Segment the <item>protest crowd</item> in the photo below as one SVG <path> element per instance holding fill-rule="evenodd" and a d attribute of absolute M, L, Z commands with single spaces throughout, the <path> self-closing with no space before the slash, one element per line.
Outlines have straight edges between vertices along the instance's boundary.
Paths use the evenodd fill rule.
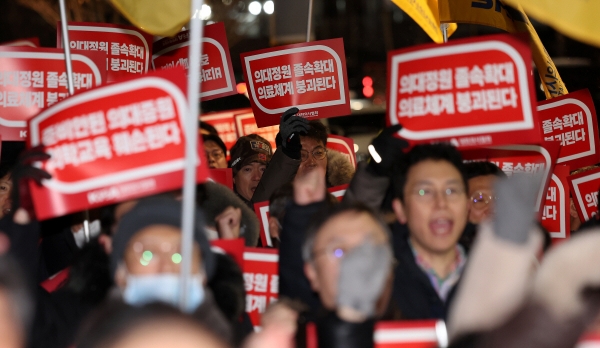
<path fill-rule="evenodd" d="M 352 139 L 333 134 L 325 118 L 350 115 L 343 41 L 335 39 L 272 48 L 241 54 L 251 108 L 194 115 L 189 104 L 237 94 L 223 23 L 206 25 L 197 85 L 202 84 L 197 99 L 185 91 L 194 49 L 193 31 L 170 28 L 169 35 L 158 35 L 155 27 L 140 25 L 126 7 L 117 6 L 136 27 L 85 22 L 57 29 L 64 46 L 58 48 L 0 47 L 0 348 L 238 347 L 242 348 L 407 347 L 497 348 L 502 347 L 580 348 L 600 347 L 600 240 L 598 197 L 600 189 L 600 138 L 593 100 L 588 90 L 568 92 L 533 29 L 527 36 L 506 34 L 447 42 L 448 28 L 429 35 L 437 44 L 389 52 L 386 124 L 369 143 L 367 160 L 357 160 Z M 497 10 L 511 34 L 533 28 L 517 1 L 509 0 Z M 540 74 L 547 100 L 535 101 L 532 58 Z M 189 162 L 195 185 L 185 183 Z M 74 67 L 63 66 L 69 49 Z M 186 211 L 191 213 L 191 227 L 185 223 Z M 190 137 L 199 143 L 189 151 Z M 192 114 L 194 127 L 185 119 Z"/>

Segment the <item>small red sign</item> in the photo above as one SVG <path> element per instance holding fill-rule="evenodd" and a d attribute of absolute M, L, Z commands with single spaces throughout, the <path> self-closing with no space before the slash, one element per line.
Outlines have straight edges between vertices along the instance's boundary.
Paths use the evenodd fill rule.
<path fill-rule="evenodd" d="M 376 323 L 374 335 L 375 348 L 433 348 L 441 346 L 443 347 L 448 344 L 448 339 L 445 325 L 443 321 L 431 320 L 424 320 L 420 321 L 384 321 Z"/>
<path fill-rule="evenodd" d="M 600 163 L 600 144 L 595 107 L 590 92 L 586 89 L 538 103 L 537 109 L 542 129 L 543 136 L 546 141 L 560 141 L 562 146 L 557 163 L 570 165 L 573 169 Z"/>
<path fill-rule="evenodd" d="M 237 131 L 238 137 L 253 134 L 257 134 L 262 137 L 269 141 L 273 150 L 277 148 L 275 140 L 276 136 L 279 131 L 279 125 L 272 126 L 259 128 L 258 127 L 255 120 L 255 117 L 251 110 L 245 108 L 245 111 L 241 110 L 239 112 L 234 114 L 235 123 Z"/>
<path fill-rule="evenodd" d="M 236 130 L 235 121 L 234 116 L 236 112 L 240 112 L 240 110 L 236 110 L 232 111 L 220 112 L 218 113 L 202 114 L 199 121 L 207 123 L 213 126 L 217 131 L 221 139 L 224 142 L 227 149 L 231 149 L 236 142 L 238 138 Z"/>
<path fill-rule="evenodd" d="M 542 210 L 541 224 L 550 234 L 551 238 L 564 240 L 570 237 L 570 192 L 567 177 L 570 175 L 569 166 L 563 165 L 556 165 L 550 181 Z"/>
<path fill-rule="evenodd" d="M 246 247 L 244 253 L 244 262 L 243 273 L 246 295 L 246 311 L 249 315 L 252 323 L 255 327 L 260 325 L 260 320 L 262 313 L 264 313 L 268 305 L 276 301 L 278 297 L 279 286 L 278 265 L 279 258 L 278 254 L 278 250 L 272 249 Z"/>
<path fill-rule="evenodd" d="M 537 145 L 512 145 L 498 146 L 481 149 L 462 150 L 464 160 L 474 161 L 483 160 L 491 162 L 495 164 L 509 176 L 515 173 L 542 173 L 543 177 L 536 204 L 536 211 L 539 211 L 545 197 L 547 186 L 554 168 L 560 147 L 559 142 L 543 142 L 543 146 Z"/>
<path fill-rule="evenodd" d="M 269 208 L 269 201 L 263 201 L 265 202 L 254 203 L 254 209 L 255 213 L 258 218 L 260 226 L 260 234 L 261 242 L 263 247 L 273 247 L 272 238 L 271 240 L 269 225 L 269 219 L 270 215 Z"/>
<path fill-rule="evenodd" d="M 47 109 L 29 120 L 29 146 L 42 144 L 52 157 L 40 165 L 52 175 L 52 179 L 44 181 L 41 187 L 32 183 L 31 188 L 36 214 L 40 220 L 162 192 L 182 188 L 185 144 L 184 118 L 188 111 L 185 93 L 186 79 L 183 69 L 174 69 L 167 71 L 152 73 L 142 77 L 99 87 L 73 96 Z M 204 182 L 208 175 L 202 145 L 199 141 L 197 182 Z"/>
<path fill-rule="evenodd" d="M 41 111 L 63 99 L 67 98 L 68 94 L 64 53 L 61 49 L 47 48 L 15 47 L 0 47 L 0 122 L 0 134 L 3 140 L 12 141 L 24 140 L 27 136 L 27 120 Z M 76 93 L 83 90 L 98 86 L 105 82 L 106 70 L 104 66 L 105 53 L 73 51 L 71 56 L 73 69 L 74 89 Z"/>
<path fill-rule="evenodd" d="M 114 81 L 122 77 L 133 77 L 138 75 L 147 73 L 150 65 L 152 36 L 132 26 L 108 24 L 102 23 L 70 22 L 68 28 L 69 32 L 70 48 L 76 50 L 97 51 L 106 53 L 108 56 L 106 61 L 107 77 L 108 82 Z M 60 21 L 57 26 L 57 47 L 63 48 L 61 26 Z"/>
<path fill-rule="evenodd" d="M 600 186 L 600 168 L 573 175 L 568 177 L 569 185 L 574 203 L 581 221 L 587 221 L 591 218 L 597 215 L 598 209 L 598 193 Z"/>
<path fill-rule="evenodd" d="M 356 154 L 354 150 L 354 143 L 353 139 L 345 137 L 329 134 L 327 141 L 327 148 L 337 151 L 344 155 L 352 165 L 356 168 L 357 164 L 356 159 Z"/>
<path fill-rule="evenodd" d="M 38 37 L 33 37 L 35 38 L 30 38 L 22 39 L 6 42 L 0 43 L 0 46 L 21 47 L 40 47 L 40 43 Z"/>
<path fill-rule="evenodd" d="M 211 251 L 219 253 L 226 254 L 233 258 L 240 268 L 243 269 L 244 265 L 244 259 L 243 257 L 245 245 L 245 240 L 242 238 L 235 239 L 217 239 L 210 241 L 211 245 Z"/>
<path fill-rule="evenodd" d="M 539 143 L 541 139 L 535 108 L 535 92 L 531 71 L 531 54 L 528 43 L 515 36 L 503 34 L 472 39 L 456 40 L 441 46 L 432 44 L 393 51 L 388 54 L 388 125 L 403 124 L 403 129 L 397 134 L 413 143 L 446 140 L 461 148 L 520 143 Z"/>
<path fill-rule="evenodd" d="M 215 169 L 217 168 L 213 168 L 209 169 L 209 174 L 210 180 L 228 187 L 233 190 L 233 178 L 232 169 L 230 168 L 223 168 Z"/>
<path fill-rule="evenodd" d="M 252 107 L 259 127 L 271 126 L 279 124 L 281 114 L 291 107 L 297 107 L 300 111 L 297 116 L 313 119 L 350 115 L 350 101 L 348 89 L 344 48 L 342 39 L 332 39 L 284 46 L 245 53 L 241 55 L 245 79 L 247 83 Z"/>
<path fill-rule="evenodd" d="M 200 80 L 201 84 L 200 93 L 200 100 L 209 100 L 235 94 L 237 93 L 235 81 L 235 77 L 231 61 L 225 29 L 223 23 L 215 23 L 204 27 L 204 34 L 202 40 L 202 54 L 200 63 L 201 67 Z M 170 38 L 164 38 L 155 42 L 153 48 L 152 66 L 154 70 L 169 68 L 179 66 L 184 67 L 187 73 L 189 66 L 188 58 L 189 44 L 189 31 L 183 31 Z"/>

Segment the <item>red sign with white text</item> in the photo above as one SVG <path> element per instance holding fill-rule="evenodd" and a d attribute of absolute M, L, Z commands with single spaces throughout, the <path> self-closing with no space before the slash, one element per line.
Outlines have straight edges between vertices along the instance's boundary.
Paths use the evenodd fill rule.
<path fill-rule="evenodd" d="M 388 125 L 403 124 L 399 136 L 414 143 L 446 140 L 461 148 L 520 143 L 539 143 L 541 139 L 535 107 L 535 93 L 531 71 L 531 54 L 528 43 L 515 36 L 503 34 L 479 38 L 456 40 L 443 45 L 431 44 L 393 51 L 388 54 Z"/>
<path fill-rule="evenodd" d="M 213 126 L 217 131 L 221 139 L 224 142 L 227 149 L 231 149 L 236 142 L 238 138 L 236 130 L 234 115 L 235 115 L 236 111 L 227 111 L 218 113 L 202 114 L 199 121 L 207 123 Z"/>
<path fill-rule="evenodd" d="M 568 177 L 569 185 L 574 203 L 581 221 L 587 221 L 591 218 L 597 215 L 598 209 L 598 193 L 600 186 L 600 168 L 573 175 Z"/>
<path fill-rule="evenodd" d="M 202 54 L 200 63 L 201 67 L 200 80 L 201 84 L 200 93 L 200 100 L 209 100 L 235 94 L 237 93 L 235 82 L 235 77 L 231 61 L 227 39 L 223 23 L 215 23 L 204 27 L 204 34 L 202 40 Z M 183 31 L 170 38 L 164 38 L 155 42 L 153 48 L 152 66 L 154 70 L 169 68 L 179 66 L 184 67 L 187 73 L 189 66 L 188 58 L 189 36 L 189 31 Z"/>
<path fill-rule="evenodd" d="M 301 111 L 296 115 L 311 119 L 350 115 L 350 101 L 348 89 L 344 48 L 342 39 L 332 39 L 284 46 L 245 53 L 241 55 L 245 79 L 247 83 L 252 107 L 259 127 L 271 126 L 279 124 L 281 114 L 291 107 L 296 107 Z"/>
<path fill-rule="evenodd" d="M 512 145 L 498 146 L 482 149 L 462 150 L 463 159 L 473 161 L 483 160 L 491 162 L 495 164 L 509 176 L 515 173 L 532 173 L 530 174 L 542 173 L 543 179 L 539 191 L 536 206 L 536 211 L 539 211 L 545 197 L 546 189 L 555 165 L 560 148 L 559 142 L 543 142 L 543 146 L 537 145 Z"/>
<path fill-rule="evenodd" d="M 152 36 L 132 26 L 108 24 L 102 23 L 70 22 L 68 28 L 69 32 L 70 48 L 75 50 L 97 51 L 106 53 L 108 55 L 106 63 L 107 75 L 108 82 L 112 82 L 122 77 L 134 77 L 148 72 L 150 64 Z M 60 21 L 57 26 L 57 47 L 63 48 L 61 29 Z"/>
<path fill-rule="evenodd" d="M 12 141 L 24 140 L 27 136 L 27 120 L 44 109 L 68 97 L 67 78 L 63 50 L 50 48 L 12 47 L 0 47 L 0 134 L 3 140 Z M 105 82 L 106 70 L 104 64 L 106 55 L 94 52 L 71 51 L 71 56 L 73 69 L 74 88 L 75 92 L 101 85 Z"/>
<path fill-rule="evenodd" d="M 559 141 L 562 145 L 557 164 L 568 164 L 573 168 L 579 168 L 600 162 L 600 143 L 595 109 L 590 92 L 586 89 L 538 103 L 537 109 L 542 128 L 543 136 L 546 141 Z"/>
<path fill-rule="evenodd" d="M 33 37 L 35 38 L 30 38 L 22 39 L 6 42 L 0 43 L 0 46 L 21 47 L 40 47 L 40 43 L 38 37 Z"/>
<path fill-rule="evenodd" d="M 354 150 L 354 143 L 353 139 L 345 137 L 329 134 L 327 141 L 327 148 L 337 151 L 344 155 L 352 165 L 356 168 L 357 164 L 356 159 L 356 154 Z"/>
<path fill-rule="evenodd" d="M 52 175 L 52 179 L 43 181 L 43 186 L 30 185 L 36 214 L 40 220 L 153 194 L 182 188 L 185 142 L 184 118 L 187 114 L 187 105 L 185 93 L 186 79 L 183 69 L 173 69 L 168 71 L 152 73 L 142 77 L 99 87 L 90 91 L 78 94 L 47 109 L 28 121 L 31 147 L 41 144 L 52 157 L 40 165 Z M 197 182 L 204 182 L 208 176 L 201 140 L 198 146 L 198 160 Z"/>
<path fill-rule="evenodd" d="M 550 234 L 551 238 L 564 240 L 570 237 L 570 192 L 567 177 L 570 175 L 569 166 L 563 165 L 556 165 L 550 181 L 542 210 L 541 224 Z"/>
<path fill-rule="evenodd" d="M 209 168 L 209 174 L 210 180 L 228 187 L 233 190 L 233 176 L 231 168 L 218 168 L 220 169 L 213 168 Z"/>
<path fill-rule="evenodd" d="M 243 273 L 246 296 L 246 311 L 249 315 L 251 321 L 254 326 L 260 326 L 260 320 L 262 313 L 264 313 L 269 304 L 277 300 L 279 287 L 278 264 L 279 259 L 278 250 L 272 249 L 246 247 L 244 253 L 244 262 Z"/>
<path fill-rule="evenodd" d="M 245 109 L 248 111 L 241 111 L 235 114 L 234 116 L 238 137 L 240 137 L 251 134 L 257 134 L 270 142 L 272 149 L 276 149 L 276 144 L 275 140 L 276 136 L 279 131 L 279 124 L 273 126 L 258 128 L 257 123 L 256 125 L 255 117 L 251 110 Z"/>

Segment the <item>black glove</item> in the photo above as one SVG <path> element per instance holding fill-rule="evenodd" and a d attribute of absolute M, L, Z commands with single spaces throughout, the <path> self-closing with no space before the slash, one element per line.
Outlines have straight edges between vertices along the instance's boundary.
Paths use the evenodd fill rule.
<path fill-rule="evenodd" d="M 341 348 L 370 348 L 374 347 L 374 338 L 373 340 L 375 322 L 374 319 L 369 319 L 364 322 L 354 323 L 344 321 L 337 317 L 335 313 L 330 312 L 323 316 L 318 318 L 316 322 L 318 340 L 318 347 Z"/>
<path fill-rule="evenodd" d="M 407 148 L 409 145 L 407 141 L 393 136 L 402 129 L 402 125 L 398 124 L 385 129 L 373 140 L 369 148 L 372 158 L 367 168 L 374 174 L 380 176 L 390 176 L 394 163 L 404 154 L 403 150 Z"/>
<path fill-rule="evenodd" d="M 50 179 L 52 176 L 46 171 L 40 168 L 34 167 L 33 164 L 35 162 L 48 160 L 51 156 L 44 152 L 44 148 L 42 144 L 35 147 L 24 151 L 19 156 L 16 163 L 11 172 L 11 176 L 13 183 L 13 188 L 11 196 L 12 200 L 12 211 L 15 212 L 18 208 L 22 207 L 32 213 L 33 209 L 29 195 L 28 180 L 33 180 L 39 185 L 41 185 L 42 179 Z"/>
<path fill-rule="evenodd" d="M 276 137 L 276 145 L 290 158 L 299 160 L 301 157 L 301 146 L 299 134 L 305 134 L 308 132 L 309 128 L 308 120 L 304 118 L 294 115 L 300 112 L 298 108 L 294 107 L 285 111 L 281 117 L 279 132 Z"/>

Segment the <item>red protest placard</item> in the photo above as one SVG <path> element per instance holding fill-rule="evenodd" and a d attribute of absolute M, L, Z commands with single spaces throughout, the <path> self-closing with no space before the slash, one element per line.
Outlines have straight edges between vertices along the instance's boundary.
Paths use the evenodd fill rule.
<path fill-rule="evenodd" d="M 512 145 L 498 146 L 481 149 L 462 150 L 463 160 L 475 161 L 482 160 L 491 162 L 495 164 L 509 176 L 515 173 L 529 173 L 534 174 L 539 173 L 543 173 L 543 178 L 538 195 L 536 206 L 536 211 L 539 211 L 545 197 L 546 189 L 556 162 L 560 147 L 559 142 L 543 142 L 543 146 L 537 145 Z"/>
<path fill-rule="evenodd" d="M 252 248 L 246 247 L 244 253 L 244 262 L 243 273 L 246 296 L 246 311 L 249 315 L 253 326 L 260 326 L 260 317 L 265 311 L 269 304 L 276 301 L 278 297 L 279 282 L 278 271 L 278 250 L 261 248 Z"/>
<path fill-rule="evenodd" d="M 593 331 L 589 331 L 583 335 L 582 336 L 575 347 L 576 348 L 600 348 L 600 334 L 598 333 Z"/>
<path fill-rule="evenodd" d="M 273 247 L 272 239 L 270 235 L 269 220 L 270 215 L 269 208 L 269 201 L 263 201 L 265 202 L 254 203 L 254 209 L 255 213 L 258 218 L 260 226 L 260 234 L 261 242 L 263 247 Z"/>
<path fill-rule="evenodd" d="M 152 36 L 132 26 L 98 23 L 74 22 L 69 22 L 68 26 L 70 45 L 71 49 L 91 51 L 99 51 L 107 54 L 106 68 L 108 72 L 107 77 L 108 82 L 114 81 L 122 77 L 133 77 L 147 72 L 150 64 Z M 57 47 L 63 48 L 62 40 L 61 25 L 59 21 L 57 28 Z"/>
<path fill-rule="evenodd" d="M 36 37 L 32 37 L 34 38 L 29 38 L 16 40 L 7 42 L 0 43 L 0 46 L 21 47 L 40 47 L 39 39 Z"/>
<path fill-rule="evenodd" d="M 52 157 L 40 165 L 52 175 L 52 179 L 44 181 L 42 187 L 30 184 L 36 215 L 40 220 L 175 189 L 182 188 L 185 143 L 184 118 L 188 112 L 185 93 L 186 79 L 182 68 L 153 73 L 142 77 L 99 87 L 73 96 L 43 111 L 28 121 L 30 134 L 29 145 L 33 147 L 42 144 Z M 208 175 L 201 142 L 199 141 L 197 182 L 204 182 Z"/>
<path fill-rule="evenodd" d="M 542 128 L 543 136 L 546 141 L 560 141 L 562 146 L 557 163 L 562 164 L 568 164 L 573 168 L 579 168 L 600 162 L 600 144 L 595 107 L 590 92 L 586 89 L 538 103 L 537 109 Z"/>
<path fill-rule="evenodd" d="M 327 148 L 337 151 L 344 155 L 352 165 L 356 168 L 356 154 L 354 150 L 354 143 L 353 139 L 345 137 L 329 134 L 327 141 Z"/>
<path fill-rule="evenodd" d="M 541 139 L 535 108 L 535 93 L 531 71 L 531 55 L 528 43 L 515 36 L 503 34 L 471 39 L 456 40 L 441 46 L 432 44 L 393 51 L 388 54 L 388 125 L 403 124 L 403 129 L 397 134 L 411 142 L 429 142 L 433 140 L 448 140 L 460 148 L 519 143 L 539 143 Z"/>
<path fill-rule="evenodd" d="M 235 113 L 234 116 L 238 137 L 240 137 L 251 134 L 257 134 L 262 137 L 266 139 L 271 145 L 273 150 L 277 149 L 275 140 L 276 136 L 279 131 L 279 125 L 259 128 L 256 123 L 254 115 L 250 109 L 246 109 L 244 110 L 240 110 L 239 113 Z"/>
<path fill-rule="evenodd" d="M 228 187 L 233 190 L 233 176 L 231 168 L 222 168 L 218 169 L 214 168 L 209 168 L 209 176 L 210 180 Z"/>
<path fill-rule="evenodd" d="M 554 169 L 550 181 L 542 210 L 541 225 L 549 232 L 551 237 L 555 239 L 566 240 L 570 235 L 570 192 L 567 178 L 570 172 L 569 166 L 561 165 L 557 165 Z"/>
<path fill-rule="evenodd" d="M 0 47 L 0 134 L 3 140 L 13 141 L 18 140 L 24 140 L 27 136 L 27 120 L 38 113 L 43 109 L 54 104 L 68 96 L 67 78 L 63 51 L 59 49 L 47 48 L 15 47 Z M 98 86 L 105 82 L 106 69 L 104 63 L 106 55 L 94 52 L 73 51 L 71 55 L 74 77 L 74 88 L 76 93 L 82 90 Z"/>
<path fill-rule="evenodd" d="M 297 116 L 313 119 L 350 115 L 350 101 L 348 89 L 344 48 L 342 39 L 332 39 L 284 46 L 245 53 L 241 56 L 245 79 L 247 83 L 252 107 L 259 127 L 271 126 L 279 124 L 281 114 L 291 107 L 297 107 L 300 111 Z"/>
<path fill-rule="evenodd" d="M 343 199 L 343 195 L 344 196 L 349 185 L 350 184 L 347 184 L 338 186 L 328 188 L 328 192 L 330 193 L 340 201 Z"/>
<path fill-rule="evenodd" d="M 568 177 L 569 186 L 579 217 L 582 222 L 587 221 L 591 218 L 597 215 L 598 209 L 598 191 L 600 187 L 600 168 L 576 174 Z"/>
<path fill-rule="evenodd" d="M 205 122 L 213 126 L 217 131 L 221 139 L 224 142 L 227 149 L 231 149 L 236 142 L 238 138 L 236 130 L 235 121 L 234 116 L 236 112 L 242 112 L 239 110 L 235 110 L 233 111 L 220 112 L 218 113 L 203 114 L 199 117 L 201 122 Z"/>
<path fill-rule="evenodd" d="M 202 48 L 200 82 L 201 82 L 200 95 L 200 100 L 209 100 L 235 94 L 237 93 L 235 82 L 235 77 L 231 61 L 225 29 L 223 23 L 215 23 L 204 27 L 204 34 L 202 40 Z M 189 66 L 188 59 L 189 35 L 189 31 L 183 31 L 171 38 L 164 38 L 157 41 L 153 44 L 152 66 L 154 70 L 169 68 L 179 66 L 184 67 L 187 73 Z"/>
<path fill-rule="evenodd" d="M 434 348 L 447 346 L 448 342 L 448 338 L 445 325 L 443 321 L 433 320 L 421 320 L 417 321 L 384 321 L 376 323 L 374 335 L 375 348 Z"/>
<path fill-rule="evenodd" d="M 211 245 L 211 251 L 219 253 L 226 254 L 233 258 L 240 268 L 243 269 L 244 265 L 244 259 L 243 257 L 245 245 L 245 240 L 242 238 L 235 239 L 216 239 L 210 241 Z"/>

